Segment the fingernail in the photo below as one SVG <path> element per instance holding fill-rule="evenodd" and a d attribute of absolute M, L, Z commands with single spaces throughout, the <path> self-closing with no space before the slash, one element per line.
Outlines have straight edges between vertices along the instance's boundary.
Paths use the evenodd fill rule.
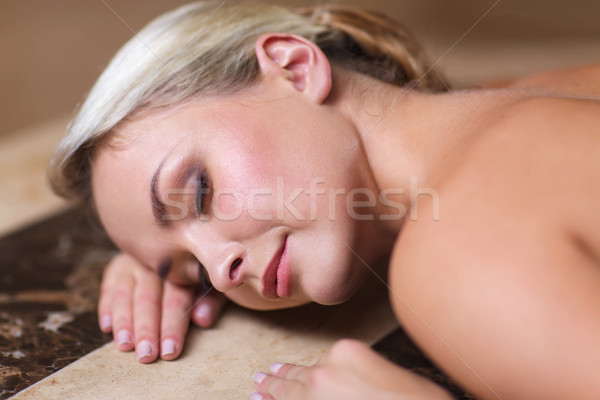
<path fill-rule="evenodd" d="M 284 364 L 276 362 L 270 366 L 270 370 L 274 373 L 277 373 L 278 371 Z"/>
<path fill-rule="evenodd" d="M 161 356 L 165 356 L 175 354 L 176 351 L 175 344 L 174 340 L 170 339 L 167 339 L 162 342 L 161 349 Z"/>
<path fill-rule="evenodd" d="M 260 384 L 267 375 L 265 373 L 261 372 L 257 372 L 254 376 L 254 381 Z"/>
<path fill-rule="evenodd" d="M 100 324 L 102 330 L 105 331 L 109 331 L 112 326 L 112 323 L 111 316 L 107 314 L 107 315 L 102 316 Z"/>
<path fill-rule="evenodd" d="M 145 340 L 138 343 L 137 347 L 137 355 L 139 361 L 140 359 L 152 356 L 152 348 L 151 343 Z"/>
<path fill-rule="evenodd" d="M 118 332 L 117 336 L 117 340 L 119 345 L 129 344 L 133 341 L 131 341 L 131 336 L 128 330 L 124 329 L 123 329 Z"/>
<path fill-rule="evenodd" d="M 262 400 L 263 398 L 264 397 L 260 394 L 255 392 L 256 393 L 252 393 L 250 397 L 250 400 Z"/>
<path fill-rule="evenodd" d="M 203 303 L 196 308 L 196 316 L 201 320 L 206 323 L 210 323 L 212 311 L 211 308 L 208 304 L 204 303 Z"/>

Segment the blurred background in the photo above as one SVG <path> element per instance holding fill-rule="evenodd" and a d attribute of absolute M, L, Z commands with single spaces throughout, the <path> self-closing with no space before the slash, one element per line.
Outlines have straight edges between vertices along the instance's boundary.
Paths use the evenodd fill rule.
<path fill-rule="evenodd" d="M 1 0 L 0 8 L 0 233 L 5 233 L 64 207 L 64 203 L 50 194 L 45 182 L 44 169 L 53 148 L 60 138 L 71 114 L 118 48 L 154 16 L 187 2 L 182 0 Z M 596 0 L 447 0 L 339 0 L 335 3 L 355 5 L 380 11 L 397 19 L 413 31 L 453 82 L 465 86 L 514 77 L 544 69 L 563 67 L 600 61 L 600 1 Z M 269 2 L 292 6 L 321 3 L 325 1 L 282 0 Z"/>

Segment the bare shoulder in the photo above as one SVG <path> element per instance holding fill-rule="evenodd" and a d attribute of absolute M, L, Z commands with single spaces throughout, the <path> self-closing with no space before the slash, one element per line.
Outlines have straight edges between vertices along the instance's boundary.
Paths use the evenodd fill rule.
<path fill-rule="evenodd" d="M 475 182 L 498 201 L 504 199 L 511 210 L 518 212 L 520 206 L 521 212 L 535 219 L 555 224 L 575 235 L 600 254 L 600 213 L 594 211 L 600 203 L 600 115 L 600 101 L 562 98 L 540 98 L 523 101 L 511 107 L 482 133 L 482 138 L 469 154 L 462 170 L 446 183 L 451 191 L 461 197 L 473 190 L 469 182 Z M 488 199 L 493 205 L 495 199 Z"/>
<path fill-rule="evenodd" d="M 543 99 L 521 103 L 508 110 L 486 129 L 485 137 L 476 144 L 456 171 L 439 189 L 436 196 L 421 196 L 417 203 L 417 218 L 407 222 L 393 252 L 390 271 L 391 297 L 396 314 L 416 342 L 445 370 L 479 398 L 592 398 L 600 389 L 593 365 L 600 363 L 600 352 L 596 344 L 600 331 L 600 265 L 594 245 L 600 247 L 600 216 L 596 209 L 600 201 L 600 166 L 600 105 L 591 101 Z"/>

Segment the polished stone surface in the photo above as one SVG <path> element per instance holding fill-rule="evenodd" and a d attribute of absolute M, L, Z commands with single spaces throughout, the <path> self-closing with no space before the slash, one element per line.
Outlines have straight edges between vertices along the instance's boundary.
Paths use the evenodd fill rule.
<path fill-rule="evenodd" d="M 79 210 L 70 210 L 0 239 L 0 399 L 5 399 L 78 359 L 109 341 L 111 337 L 100 332 L 96 320 L 96 307 L 101 270 L 114 252 L 114 248 L 99 229 L 91 229 L 87 214 Z"/>
<path fill-rule="evenodd" d="M 102 334 L 97 325 L 96 309 L 101 271 L 116 250 L 98 227 L 90 222 L 89 214 L 81 210 L 70 210 L 0 239 L 0 399 L 5 399 L 77 360 L 111 340 L 111 336 Z M 400 328 L 374 345 L 375 349 L 393 361 L 433 380 L 450 389 L 458 398 L 471 399 L 423 356 Z"/>
<path fill-rule="evenodd" d="M 432 362 L 428 360 L 418 348 L 413 343 L 402 328 L 398 328 L 372 346 L 374 350 L 379 352 L 391 361 L 402 366 L 439 384 L 451 392 L 457 399 L 464 400 L 470 400 L 474 398 L 463 390 L 450 378 L 438 369 Z"/>

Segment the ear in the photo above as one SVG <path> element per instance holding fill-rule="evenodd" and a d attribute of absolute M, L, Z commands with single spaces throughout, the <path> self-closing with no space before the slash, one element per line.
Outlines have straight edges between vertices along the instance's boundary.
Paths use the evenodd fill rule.
<path fill-rule="evenodd" d="M 262 35 L 257 41 L 255 48 L 261 72 L 264 78 L 282 78 L 292 83 L 296 89 L 318 104 L 322 103 L 329 94 L 332 86 L 331 66 L 326 56 L 316 44 L 302 37 L 296 35 L 279 33 L 268 33 Z"/>

